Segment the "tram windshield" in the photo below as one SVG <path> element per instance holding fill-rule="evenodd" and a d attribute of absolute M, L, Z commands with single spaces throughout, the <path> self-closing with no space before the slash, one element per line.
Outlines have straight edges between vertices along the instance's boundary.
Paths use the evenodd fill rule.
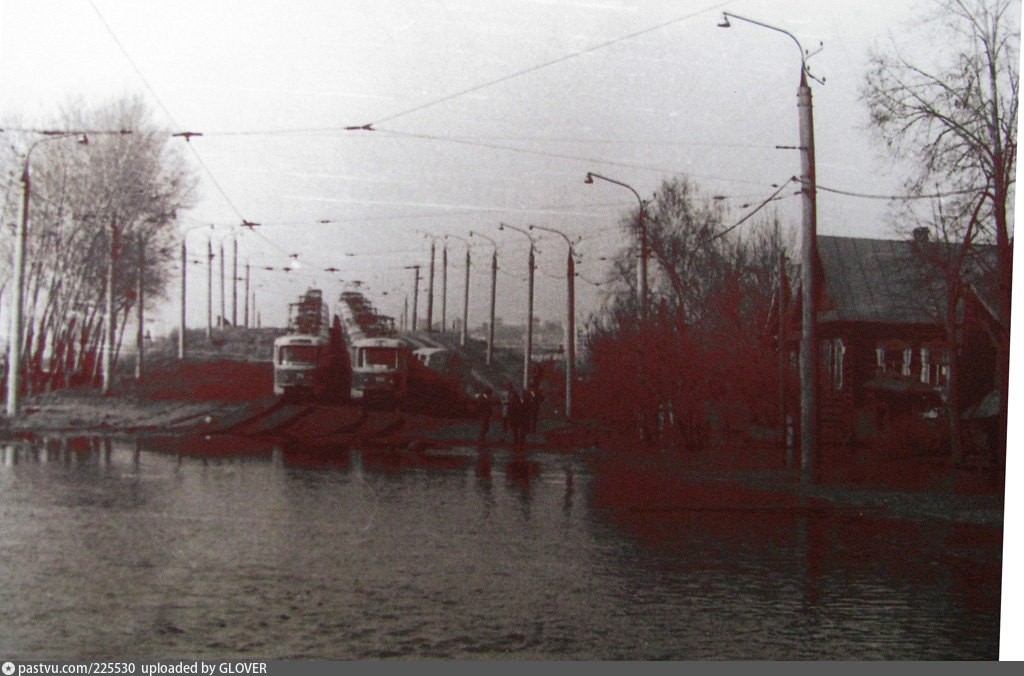
<path fill-rule="evenodd" d="M 398 357 L 399 351 L 393 348 L 363 348 L 361 351 L 361 358 L 360 362 L 362 366 L 375 366 L 398 367 Z"/>
<path fill-rule="evenodd" d="M 282 365 L 314 365 L 317 361 L 317 347 L 312 345 L 286 345 L 280 347 L 279 354 L 278 363 Z"/>

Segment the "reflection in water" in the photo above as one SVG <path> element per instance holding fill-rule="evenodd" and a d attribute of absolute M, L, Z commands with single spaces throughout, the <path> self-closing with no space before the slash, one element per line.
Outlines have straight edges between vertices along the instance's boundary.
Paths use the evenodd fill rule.
<path fill-rule="evenodd" d="M 683 478 L 565 455 L 537 453 L 526 459 L 493 449 L 303 449 L 276 443 L 250 444 L 240 457 L 237 438 L 133 443 L 86 437 L 4 445 L 0 473 L 0 597 L 6 601 L 0 655 L 9 659 L 166 658 L 513 658 L 696 659 L 709 658 L 995 658 L 997 650 L 1001 535 L 998 528 L 933 520 L 899 521 L 879 511 L 836 508 L 820 500 L 728 482 L 714 476 Z"/>

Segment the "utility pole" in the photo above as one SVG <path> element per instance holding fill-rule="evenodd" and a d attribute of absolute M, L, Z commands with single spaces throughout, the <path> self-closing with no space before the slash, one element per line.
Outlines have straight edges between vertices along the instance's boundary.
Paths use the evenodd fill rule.
<path fill-rule="evenodd" d="M 445 235 L 446 239 L 449 237 L 453 237 L 463 242 L 466 246 L 465 264 L 464 287 L 461 325 L 459 342 L 462 347 L 466 346 L 468 339 L 468 319 L 469 291 L 471 267 L 471 254 L 470 250 L 471 244 L 467 239 L 454 235 Z"/>
<path fill-rule="evenodd" d="M 489 310 L 488 333 L 486 356 L 486 364 L 491 366 L 493 359 L 496 290 L 497 274 L 498 270 L 497 253 L 497 242 L 490 237 L 474 231 L 469 232 L 470 237 L 477 236 L 481 237 L 490 242 L 493 248 L 491 262 L 491 281 Z"/>
<path fill-rule="evenodd" d="M 523 383 L 523 391 L 527 390 L 530 385 L 530 374 L 532 363 L 533 326 L 534 293 L 535 257 L 535 242 L 533 236 L 526 230 L 503 223 L 499 225 L 499 231 L 507 228 L 522 233 L 530 239 L 530 245 L 528 257 L 528 286 L 527 313 L 524 354 Z"/>
<path fill-rule="evenodd" d="M 225 279 L 225 262 L 224 247 L 223 240 L 220 244 L 220 313 L 217 326 L 223 329 L 226 316 Z"/>
<path fill-rule="evenodd" d="M 802 338 L 800 346 L 801 412 L 801 478 L 804 483 L 813 483 L 816 469 L 819 425 L 818 386 L 819 377 L 818 361 L 820 357 L 818 348 L 817 323 L 818 286 L 816 276 L 817 251 L 816 232 L 816 183 L 812 101 L 811 90 L 807 83 L 806 66 L 802 66 L 798 91 L 798 99 L 801 165 L 802 223 L 801 265 L 802 301 Z"/>
<path fill-rule="evenodd" d="M 435 265 L 435 243 L 432 239 L 430 251 L 429 280 L 427 306 L 427 332 L 433 331 L 433 309 L 434 287 Z"/>
<path fill-rule="evenodd" d="M 102 393 L 105 397 L 111 393 L 112 381 L 114 326 L 113 290 L 114 282 L 114 270 L 118 247 L 118 235 L 116 217 L 112 217 L 110 227 L 110 238 L 105 283 L 106 287 L 105 291 L 104 346 L 102 357 Z"/>
<path fill-rule="evenodd" d="M 420 277 L 420 265 L 416 265 L 406 266 L 406 269 L 411 269 L 415 272 L 413 276 L 414 281 L 413 300 L 412 312 L 411 331 L 416 333 L 417 327 L 418 299 L 418 293 Z"/>
<path fill-rule="evenodd" d="M 19 415 L 24 325 L 24 274 L 26 254 L 26 243 L 29 223 L 31 184 L 30 174 L 32 152 L 40 143 L 79 135 L 79 144 L 88 145 L 88 140 L 85 135 L 74 132 L 43 132 L 44 136 L 30 145 L 26 153 L 22 175 L 23 191 L 20 216 L 15 233 L 13 278 L 12 283 L 14 294 L 11 310 L 10 331 L 8 347 L 7 385 L 5 410 L 8 417 L 15 417 Z"/>
<path fill-rule="evenodd" d="M 466 346 L 468 339 L 468 317 L 469 295 L 471 264 L 471 254 L 468 244 L 465 259 L 465 272 L 463 302 L 463 311 L 460 341 L 461 346 Z"/>
<path fill-rule="evenodd" d="M 779 428 L 780 442 L 784 448 L 786 469 L 793 469 L 793 449 L 789 442 L 789 425 L 788 421 L 787 384 L 789 368 L 789 353 L 787 343 L 787 334 L 786 319 L 788 312 L 788 285 L 786 271 L 786 255 L 781 245 L 781 239 L 779 239 L 779 253 L 778 292 L 779 296 L 778 311 L 779 324 L 778 331 L 779 357 L 778 369 L 779 389 L 779 407 L 780 423 Z"/>
<path fill-rule="evenodd" d="M 207 257 L 208 261 L 207 268 L 207 328 L 206 333 L 207 341 L 212 340 L 212 273 L 212 263 L 213 259 L 212 242 L 208 238 Z"/>
<path fill-rule="evenodd" d="M 523 382 L 524 391 L 530 388 L 530 373 L 532 361 L 533 327 L 535 268 L 535 255 L 532 240 L 528 258 L 528 305 Z"/>
<path fill-rule="evenodd" d="M 232 326 L 237 326 L 237 293 L 238 271 L 238 253 L 237 238 L 233 238 L 233 252 L 232 275 L 232 305 L 231 322 Z"/>
<path fill-rule="evenodd" d="M 144 376 L 144 279 L 145 263 L 144 240 L 140 232 L 137 238 L 139 250 L 138 257 L 137 287 L 136 291 L 137 299 L 137 320 L 135 380 L 141 382 Z"/>
<path fill-rule="evenodd" d="M 723 21 L 717 25 L 722 28 L 730 28 L 730 17 L 784 34 L 794 41 L 799 51 L 801 62 L 800 77 L 797 94 L 801 164 L 802 222 L 801 235 L 801 272 L 802 322 L 799 354 L 801 482 L 812 483 L 815 477 L 819 439 L 819 412 L 818 397 L 820 352 L 818 343 L 817 314 L 819 281 L 817 274 L 816 181 L 812 94 L 807 81 L 810 76 L 806 63 L 807 53 L 795 36 L 786 30 L 728 12 L 723 12 Z"/>
<path fill-rule="evenodd" d="M 249 305 L 250 283 L 250 264 L 247 260 L 245 267 L 245 285 L 244 289 L 245 293 L 244 318 L 244 325 L 247 330 L 250 324 L 249 315 Z"/>
<path fill-rule="evenodd" d="M 447 294 L 447 247 L 444 243 L 442 246 L 442 269 L 441 284 L 442 288 L 441 309 L 441 330 L 442 334 L 447 333 L 446 316 Z"/>
<path fill-rule="evenodd" d="M 185 239 L 183 237 L 181 245 L 181 275 L 180 298 L 179 336 L 178 347 L 178 360 L 184 360 L 186 349 L 186 301 L 187 295 L 186 290 L 187 262 L 187 251 Z"/>
<path fill-rule="evenodd" d="M 593 179 L 597 178 L 630 190 L 638 200 L 639 206 L 637 221 L 637 227 L 639 242 L 639 258 L 637 272 L 637 290 L 640 321 L 641 326 L 646 325 L 648 310 L 648 258 L 647 231 L 644 219 L 646 204 L 635 189 L 626 183 L 592 172 L 587 172 L 584 183 L 593 184 Z"/>
<path fill-rule="evenodd" d="M 530 225 L 530 230 L 537 229 L 552 232 L 559 235 L 567 242 L 568 252 L 566 268 L 567 284 L 567 309 L 565 341 L 565 415 L 567 419 L 572 418 L 573 398 L 573 384 L 575 376 L 575 315 L 574 304 L 575 290 L 575 271 L 574 248 L 572 240 L 561 231 L 549 227 Z"/>

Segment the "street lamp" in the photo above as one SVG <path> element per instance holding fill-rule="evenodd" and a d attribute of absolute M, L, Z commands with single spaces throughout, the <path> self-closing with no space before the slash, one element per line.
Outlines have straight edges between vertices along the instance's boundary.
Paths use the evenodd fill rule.
<path fill-rule="evenodd" d="M 554 233 L 560 236 L 566 241 L 568 248 L 566 271 L 567 289 L 567 319 L 565 349 L 566 351 L 565 382 L 565 415 L 567 419 L 572 418 L 573 390 L 573 385 L 575 366 L 575 332 L 574 309 L 574 285 L 575 275 L 574 244 L 570 238 L 560 231 L 549 227 L 530 225 L 529 230 L 538 229 Z"/>
<path fill-rule="evenodd" d="M 636 190 L 627 184 L 617 180 L 592 172 L 588 172 L 584 182 L 588 184 L 593 184 L 593 179 L 597 178 L 626 188 L 632 192 L 639 202 L 638 223 L 638 235 L 640 239 L 640 244 L 638 274 L 638 291 L 639 309 L 641 324 L 645 324 L 647 316 L 648 292 L 647 258 L 648 254 L 646 226 L 644 220 L 644 216 L 646 205 Z"/>
<path fill-rule="evenodd" d="M 31 154 L 36 147 L 45 142 L 77 136 L 80 144 L 89 144 L 86 135 L 75 132 L 47 133 L 30 145 L 25 158 L 22 177 L 23 187 L 23 198 L 21 208 L 21 217 L 18 222 L 15 241 L 13 281 L 15 293 L 12 305 L 12 318 L 9 342 L 6 412 L 8 417 L 14 417 L 19 414 L 22 338 L 24 319 L 24 277 L 26 240 L 29 220 L 29 209 L 31 189 L 30 168 Z"/>
<path fill-rule="evenodd" d="M 464 347 L 467 343 L 468 325 L 469 289 L 470 281 L 471 257 L 470 249 L 471 243 L 464 238 L 454 235 L 445 235 L 445 238 L 452 237 L 466 243 L 465 270 L 464 290 L 463 299 L 463 309 L 462 324 L 460 334 L 460 345 Z"/>
<path fill-rule="evenodd" d="M 523 390 L 526 391 L 530 386 L 530 373 L 532 362 L 533 322 L 534 288 L 535 258 L 535 238 L 526 230 L 503 223 L 499 225 L 499 230 L 510 229 L 524 234 L 530 241 L 530 246 L 528 260 L 528 294 L 527 317 L 524 357 Z"/>
<path fill-rule="evenodd" d="M 723 28 L 730 28 L 729 17 L 784 34 L 793 40 L 800 52 L 801 68 L 797 97 L 798 103 L 801 162 L 802 221 L 801 262 L 802 308 L 802 328 L 799 359 L 801 398 L 801 477 L 804 482 L 813 481 L 818 447 L 819 415 L 817 395 L 818 385 L 817 321 L 818 289 L 815 268 L 817 261 L 816 220 L 816 186 L 812 99 L 811 90 L 807 82 L 808 77 L 815 79 L 808 71 L 806 60 L 807 54 L 796 37 L 787 31 L 758 21 L 724 11 L 723 22 L 717 25 Z"/>
<path fill-rule="evenodd" d="M 469 235 L 471 238 L 475 236 L 481 237 L 491 243 L 493 247 L 491 270 L 491 282 L 489 316 L 489 324 L 486 357 L 486 364 L 491 366 L 493 359 L 493 351 L 495 327 L 495 312 L 496 290 L 496 283 L 498 267 L 497 258 L 497 245 L 496 241 L 486 235 L 470 230 Z"/>

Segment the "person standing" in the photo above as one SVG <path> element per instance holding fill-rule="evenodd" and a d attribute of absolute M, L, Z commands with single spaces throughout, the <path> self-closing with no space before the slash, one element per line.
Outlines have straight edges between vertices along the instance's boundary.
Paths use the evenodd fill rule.
<path fill-rule="evenodd" d="M 538 425 L 539 410 L 544 397 L 538 387 L 531 387 L 524 395 L 524 405 L 526 409 L 527 417 L 527 429 L 529 433 L 537 433 Z"/>
<path fill-rule="evenodd" d="M 480 425 L 479 443 L 482 444 L 487 441 L 493 409 L 492 389 L 488 387 L 477 398 L 476 404 Z"/>
<path fill-rule="evenodd" d="M 508 416 L 509 430 L 511 434 L 513 450 L 517 451 L 522 450 L 525 446 L 525 432 L 527 418 L 523 400 L 520 395 L 511 384 L 506 386 L 508 402 Z"/>

